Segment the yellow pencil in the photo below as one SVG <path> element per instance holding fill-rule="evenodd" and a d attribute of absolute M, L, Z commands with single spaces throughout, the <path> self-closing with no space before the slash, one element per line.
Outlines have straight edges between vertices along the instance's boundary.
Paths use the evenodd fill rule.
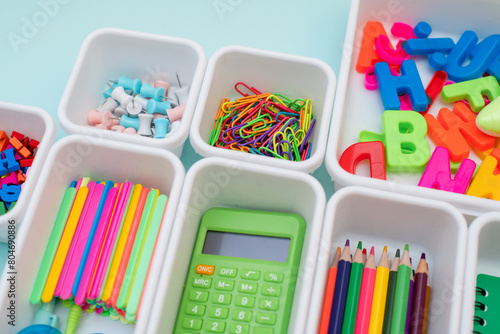
<path fill-rule="evenodd" d="M 128 210 L 127 211 L 123 224 L 122 231 L 121 231 L 109 272 L 107 280 L 105 284 L 104 291 L 102 297 L 102 301 L 107 301 L 110 297 L 113 290 L 114 285 L 120 264 L 123 253 L 131 226 L 137 206 L 139 199 L 141 193 L 143 188 L 140 184 L 134 186 Z"/>
<path fill-rule="evenodd" d="M 45 303 L 47 303 L 51 301 L 57 285 L 70 245 L 72 241 L 75 230 L 79 221 L 82 210 L 87 198 L 89 190 L 86 186 L 81 186 L 76 196 L 62 236 L 47 279 L 45 287 L 43 291 L 41 300 Z"/>
<path fill-rule="evenodd" d="M 380 259 L 377 270 L 375 284 L 371 316 L 370 317 L 369 334 L 378 334 L 382 333 L 385 312 L 387 293 L 389 277 L 389 262 L 387 254 L 387 246 L 384 246 L 383 252 Z"/>

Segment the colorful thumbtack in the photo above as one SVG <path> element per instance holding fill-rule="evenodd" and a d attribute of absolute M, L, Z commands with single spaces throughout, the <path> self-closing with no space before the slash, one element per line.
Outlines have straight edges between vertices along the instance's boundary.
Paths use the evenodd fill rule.
<path fill-rule="evenodd" d="M 131 90 L 133 93 L 138 94 L 141 89 L 142 84 L 141 80 L 137 79 L 131 79 L 125 76 L 121 76 L 118 81 L 113 80 L 109 81 L 117 84 L 122 87 L 126 90 Z"/>
<path fill-rule="evenodd" d="M 168 130 L 169 120 L 166 118 L 157 118 L 153 121 L 155 128 L 154 138 L 164 138 L 167 134 Z"/>
<path fill-rule="evenodd" d="M 119 87 L 114 88 L 111 95 L 113 99 L 117 100 L 122 106 L 127 106 L 129 102 L 133 101 L 133 97 L 125 92 L 124 88 L 121 86 L 117 86 Z"/>
<path fill-rule="evenodd" d="M 136 132 L 142 136 L 146 136 L 149 137 L 153 135 L 151 128 L 152 123 L 153 119 L 153 115 L 149 114 L 140 114 L 138 115 L 140 122 L 139 128 Z"/>
<path fill-rule="evenodd" d="M 118 107 L 118 103 L 112 98 L 107 98 L 95 109 L 98 111 L 102 112 L 106 111 L 110 111 L 112 112 Z"/>

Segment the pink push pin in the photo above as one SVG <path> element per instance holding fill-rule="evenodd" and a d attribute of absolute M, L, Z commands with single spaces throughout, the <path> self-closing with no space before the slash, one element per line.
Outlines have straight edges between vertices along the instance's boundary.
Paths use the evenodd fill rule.
<path fill-rule="evenodd" d="M 111 112 L 109 111 L 102 112 L 102 113 L 94 109 L 93 109 L 89 111 L 87 119 L 89 123 L 89 124 L 94 125 L 103 124 L 106 126 L 105 127 L 109 128 L 113 125 L 115 125 L 119 124 L 119 120 L 115 118 Z"/>
<path fill-rule="evenodd" d="M 170 122 L 172 123 L 182 118 L 185 108 L 185 103 L 182 104 L 174 108 L 166 110 L 167 116 Z"/>
<path fill-rule="evenodd" d="M 153 87 L 158 88 L 163 88 L 165 92 L 168 92 L 169 84 L 170 83 L 160 80 L 155 80 Z"/>
<path fill-rule="evenodd" d="M 126 128 L 123 132 L 124 133 L 136 135 L 137 133 L 137 132 L 134 128 L 130 127 Z"/>
<path fill-rule="evenodd" d="M 111 130 L 114 131 L 119 132 L 123 132 L 125 131 L 125 127 L 124 127 L 120 125 L 113 125 L 112 127 L 111 125 Z"/>

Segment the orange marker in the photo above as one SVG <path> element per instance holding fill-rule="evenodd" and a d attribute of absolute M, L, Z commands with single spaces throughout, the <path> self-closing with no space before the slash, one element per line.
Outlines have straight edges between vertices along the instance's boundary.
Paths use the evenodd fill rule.
<path fill-rule="evenodd" d="M 320 327 L 319 334 L 327 334 L 328 330 L 333 299 L 336 281 L 339 260 L 341 255 L 341 248 L 338 246 L 333 260 L 332 265 L 329 270 L 324 302 L 323 306 L 323 310 Z"/>

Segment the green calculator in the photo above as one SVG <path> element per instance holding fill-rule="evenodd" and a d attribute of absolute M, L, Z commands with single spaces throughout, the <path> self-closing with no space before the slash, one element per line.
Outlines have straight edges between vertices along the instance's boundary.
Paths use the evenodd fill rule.
<path fill-rule="evenodd" d="M 214 333 L 251 334 L 286 334 L 288 326 L 306 226 L 304 219 L 296 214 L 224 208 L 213 208 L 206 211 L 202 218 L 177 316 L 174 334 Z"/>

